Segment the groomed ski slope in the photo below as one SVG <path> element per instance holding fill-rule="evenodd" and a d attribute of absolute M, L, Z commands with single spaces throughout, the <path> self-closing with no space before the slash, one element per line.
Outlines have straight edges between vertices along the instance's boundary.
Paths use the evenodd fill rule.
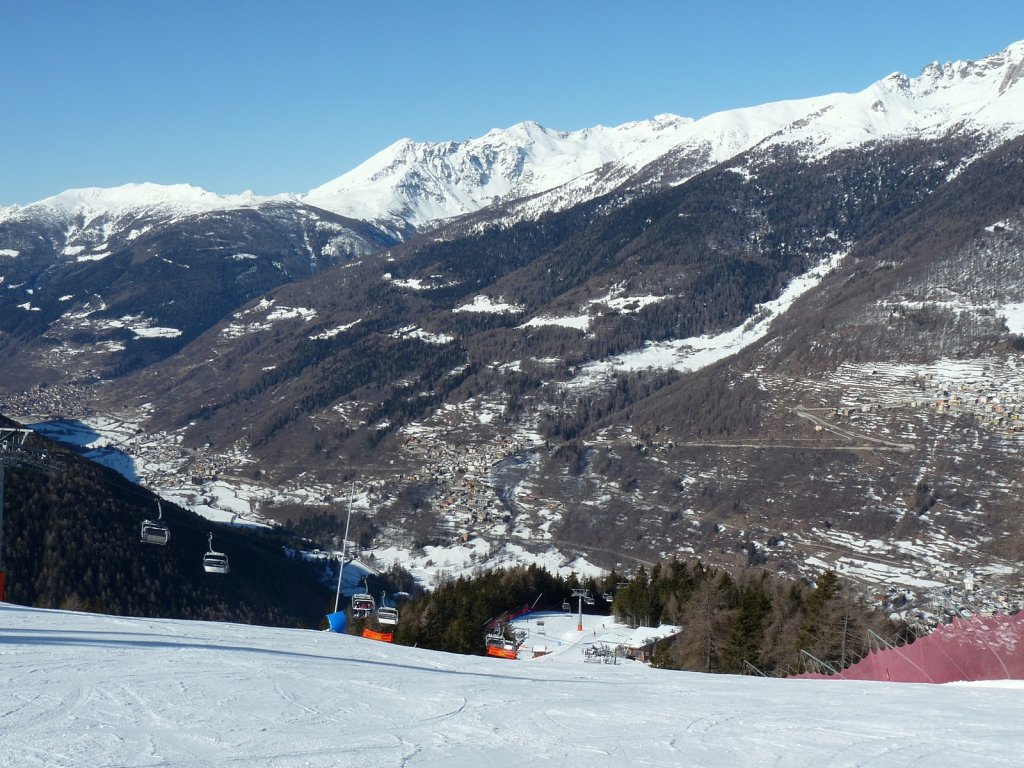
<path fill-rule="evenodd" d="M 411 649 L 325 632 L 182 621 L 122 618 L 0 605 L 0 765 L 16 768 L 81 766 L 420 767 L 478 768 L 538 764 L 592 768 L 603 766 L 703 766 L 709 768 L 891 766 L 1020 766 L 1024 760 L 1024 682 L 936 686 L 754 678 L 659 671 L 633 661 L 612 665 L 583 663 L 582 642 L 600 641 L 607 618 L 585 617 L 584 632 L 576 632 L 576 618 L 546 616 L 544 641 L 557 652 L 535 660 L 508 661 Z"/>

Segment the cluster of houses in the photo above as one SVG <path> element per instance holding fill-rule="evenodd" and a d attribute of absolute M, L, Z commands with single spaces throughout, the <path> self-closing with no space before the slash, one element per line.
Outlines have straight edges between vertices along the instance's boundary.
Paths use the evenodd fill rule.
<path fill-rule="evenodd" d="M 931 372 L 925 372 L 915 380 L 917 394 L 907 397 L 872 399 L 864 396 L 855 404 L 845 403 L 835 408 L 834 415 L 839 418 L 850 417 L 858 413 L 866 413 L 901 408 L 926 408 L 939 413 L 970 413 L 982 424 L 1003 432 L 1008 436 L 1024 433 L 1024 388 L 1017 386 L 1007 386 L 1006 382 L 987 377 L 977 380 L 946 381 Z"/>
<path fill-rule="evenodd" d="M 23 392 L 3 396 L 0 400 L 0 413 L 27 421 L 26 415 L 31 414 L 31 420 L 42 421 L 54 418 L 63 418 L 65 414 L 75 412 L 83 398 L 82 388 L 74 384 L 61 384 L 53 385 L 39 384 Z"/>
<path fill-rule="evenodd" d="M 1017 389 L 1006 389 L 991 380 L 980 382 L 970 381 L 954 384 L 945 383 L 936 379 L 932 374 L 925 374 L 921 381 L 922 390 L 929 396 L 924 402 L 939 412 L 954 411 L 965 411 L 973 413 L 981 422 L 995 428 L 1004 430 L 1008 434 L 1024 432 L 1024 391 Z"/>
<path fill-rule="evenodd" d="M 425 433 L 418 433 L 405 437 L 403 451 L 416 460 L 420 467 L 419 474 L 411 479 L 431 482 L 435 489 L 431 502 L 435 510 L 441 513 L 448 529 L 453 535 L 467 539 L 475 533 L 487 532 L 499 535 L 506 532 L 512 520 L 512 512 L 504 506 L 495 489 L 488 480 L 488 473 L 499 462 L 530 447 L 525 441 L 500 437 L 492 441 L 462 444 L 446 441 Z"/>

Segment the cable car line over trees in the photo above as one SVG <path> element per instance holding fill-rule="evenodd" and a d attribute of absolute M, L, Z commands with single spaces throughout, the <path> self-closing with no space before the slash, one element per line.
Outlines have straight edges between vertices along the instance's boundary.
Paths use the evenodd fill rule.
<path fill-rule="evenodd" d="M 363 638 L 386 642 L 393 642 L 394 636 L 394 630 L 398 623 L 398 612 L 396 607 L 386 605 L 386 592 L 382 592 L 381 603 L 372 615 L 375 620 L 376 628 L 368 624 L 363 629 L 361 634 Z M 365 597 L 365 593 L 357 597 Z"/>
<path fill-rule="evenodd" d="M 317 568 L 287 554 L 294 534 L 286 529 L 252 528 L 217 523 L 153 493 L 115 470 L 16 422 L 0 417 L 0 458 L 2 462 L 2 553 L 5 601 L 29 606 L 120 615 L 263 624 L 269 626 L 316 627 L 323 615 L 324 601 L 329 593 Z M 230 577 L 219 578 L 202 567 L 208 551 L 210 530 L 219 541 L 211 548 L 230 558 Z M 166 545 L 142 541 L 142 522 L 162 522 L 172 535 Z"/>
<path fill-rule="evenodd" d="M 382 592 L 381 604 L 377 611 L 377 620 L 379 624 L 389 626 L 397 626 L 399 618 L 399 613 L 396 607 L 386 605 L 385 601 L 386 597 L 386 593 Z"/>
<path fill-rule="evenodd" d="M 376 603 L 369 591 L 368 583 L 366 577 L 363 579 L 364 591 L 353 595 L 351 602 L 351 607 L 354 614 L 359 618 L 365 618 L 374 612 L 376 608 Z"/>
<path fill-rule="evenodd" d="M 396 627 L 399 620 L 398 608 L 386 604 L 386 591 L 382 591 L 381 602 L 379 606 L 371 593 L 368 575 L 362 579 L 362 591 L 358 591 L 351 596 L 348 610 L 357 620 L 375 619 L 380 632 L 365 626 L 362 631 L 362 637 L 391 642 L 393 633 L 383 629 Z M 348 493 L 347 510 L 339 560 L 334 606 L 334 611 L 326 616 L 329 629 L 334 632 L 345 633 L 348 625 L 348 617 L 341 604 L 343 576 L 348 556 L 349 540 L 355 491 L 355 482 Z M 354 471 L 362 474 L 369 473 L 392 475 L 397 471 L 395 467 L 381 467 L 362 466 L 350 468 Z"/>
<path fill-rule="evenodd" d="M 50 473 L 64 470 L 64 463 L 53 458 L 47 452 L 26 445 L 26 440 L 33 430 L 22 428 L 0 427 L 0 601 L 6 600 L 6 567 L 4 561 L 3 539 L 4 509 L 4 480 L 7 467 L 29 466 Z"/>

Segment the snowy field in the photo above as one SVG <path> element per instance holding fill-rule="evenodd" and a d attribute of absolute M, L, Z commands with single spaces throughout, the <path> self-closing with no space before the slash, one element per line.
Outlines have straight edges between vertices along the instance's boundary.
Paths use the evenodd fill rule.
<path fill-rule="evenodd" d="M 713 676 L 654 670 L 640 663 L 584 664 L 582 644 L 601 639 L 607 619 L 587 617 L 583 633 L 565 613 L 545 620 L 544 636 L 556 652 L 537 659 L 513 661 L 436 653 L 323 632 L 150 619 L 129 619 L 0 605 L 0 765 L 22 768 L 76 766 L 245 766 L 249 767 L 442 766 L 457 768 L 524 765 L 534 761 L 557 766 L 705 766 L 709 768 L 903 766 L 1020 766 L 1024 741 L 1024 682 L 934 686 Z M 539 638 L 536 617 L 530 642 Z"/>

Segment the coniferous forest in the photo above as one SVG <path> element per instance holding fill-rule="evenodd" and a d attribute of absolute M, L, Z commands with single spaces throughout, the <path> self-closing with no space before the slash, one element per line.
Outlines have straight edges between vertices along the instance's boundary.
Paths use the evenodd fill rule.
<path fill-rule="evenodd" d="M 6 600 L 17 604 L 119 615 L 230 621 L 283 626 L 318 627 L 330 597 L 317 569 L 285 556 L 286 535 L 267 529 L 219 525 L 166 501 L 161 501 L 162 518 L 172 532 L 166 546 L 140 543 L 141 522 L 158 517 L 157 497 L 111 470 L 81 458 L 64 447 L 32 437 L 60 469 L 47 472 L 31 466 L 10 465 L 5 469 L 3 559 L 6 569 Z M 229 555 L 230 575 L 206 574 L 202 562 L 212 532 L 214 549 Z"/>
<path fill-rule="evenodd" d="M 836 669 L 850 665 L 868 652 L 871 641 L 869 630 L 893 643 L 902 632 L 831 572 L 827 572 L 813 585 L 776 576 L 763 569 L 747 569 L 737 573 L 706 566 L 697 560 L 686 562 L 673 559 L 646 569 L 641 565 L 632 579 L 613 572 L 599 581 L 557 577 L 535 566 L 521 566 L 450 581 L 402 606 L 402 616 L 394 642 L 459 653 L 484 653 L 484 638 L 492 622 L 531 606 L 537 611 L 558 610 L 574 589 L 588 589 L 596 600 L 585 612 L 611 613 L 617 621 L 637 626 L 678 625 L 684 631 L 657 649 L 653 664 L 665 668 L 709 672 L 748 674 L 755 669 L 765 674 L 782 674 L 802 670 L 811 656 Z M 349 631 L 359 634 L 364 624 L 355 621 Z M 606 594 L 614 595 L 610 603 L 601 597 Z"/>

